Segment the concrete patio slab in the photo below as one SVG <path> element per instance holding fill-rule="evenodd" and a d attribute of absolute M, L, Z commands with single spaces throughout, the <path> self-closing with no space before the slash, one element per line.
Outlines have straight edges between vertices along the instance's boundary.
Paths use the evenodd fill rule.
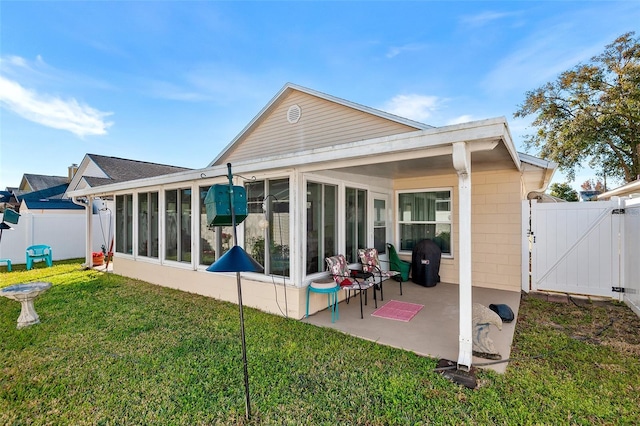
<path fill-rule="evenodd" d="M 403 296 L 400 295 L 398 283 L 386 280 L 384 288 L 385 301 L 378 301 L 378 308 L 392 300 L 423 304 L 424 308 L 408 322 L 375 317 L 371 315 L 375 310 L 371 291 L 369 291 L 369 303 L 364 308 L 364 319 L 360 319 L 360 307 L 358 298 L 352 298 L 349 304 L 344 301 L 339 304 L 339 318 L 335 323 L 331 323 L 331 314 L 327 308 L 301 321 L 323 327 L 332 328 L 354 336 L 438 359 L 458 360 L 458 339 L 459 333 L 458 284 L 440 283 L 433 287 L 422 287 L 410 281 L 403 283 Z M 505 291 L 482 288 L 473 288 L 473 301 L 488 306 L 492 304 L 506 304 L 514 311 L 515 319 L 510 323 L 503 323 L 502 331 L 492 326 L 489 336 L 493 341 L 497 350 L 505 361 L 509 357 L 519 308 L 520 292 Z M 501 373 L 506 372 L 507 362 L 483 366 Z M 476 366 L 494 361 L 482 358 L 474 357 L 472 362 Z"/>

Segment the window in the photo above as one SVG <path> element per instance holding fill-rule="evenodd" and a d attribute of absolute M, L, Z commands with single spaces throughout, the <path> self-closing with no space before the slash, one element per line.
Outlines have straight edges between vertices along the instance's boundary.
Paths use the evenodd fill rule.
<path fill-rule="evenodd" d="M 159 242 L 159 215 L 158 192 L 152 192 L 150 193 L 142 193 L 138 194 L 138 255 L 154 258 L 158 258 Z"/>
<path fill-rule="evenodd" d="M 437 190 L 435 191 L 413 192 L 402 192 L 398 194 L 398 209 L 400 244 L 400 251 L 411 251 L 416 243 L 423 239 L 432 239 L 441 249 L 443 254 L 451 254 L 451 190 Z"/>
<path fill-rule="evenodd" d="M 165 257 L 168 260 L 173 260 L 187 263 L 191 262 L 191 189 L 182 189 L 178 190 L 170 190 L 165 192 L 166 228 L 165 240 L 166 244 Z"/>
<path fill-rule="evenodd" d="M 380 254 L 386 254 L 386 233 L 387 221 L 386 200 L 382 199 L 373 199 L 374 217 L 374 247 L 378 252 Z"/>
<path fill-rule="evenodd" d="M 264 266 L 266 274 L 289 276 L 290 261 L 289 256 L 289 237 L 290 221 L 289 198 L 289 180 L 285 179 L 250 182 L 246 184 L 248 208 L 248 215 L 244 222 L 244 236 L 245 250 L 259 263 Z"/>
<path fill-rule="evenodd" d="M 124 195 L 116 195 L 116 252 L 128 254 L 133 254 L 133 194 L 128 194 Z"/>
<path fill-rule="evenodd" d="M 336 255 L 337 231 L 337 226 L 336 222 L 337 216 L 337 187 L 333 185 L 328 185 L 311 182 L 307 182 L 307 240 L 306 273 L 309 274 L 325 270 L 324 262 L 324 258 Z"/>
<path fill-rule="evenodd" d="M 359 261 L 357 250 L 360 248 L 367 248 L 367 242 L 366 230 L 367 222 L 367 210 L 366 206 L 367 194 L 366 190 L 351 188 L 345 188 L 346 210 L 346 251 L 345 256 L 348 262 L 353 263 Z"/>
<path fill-rule="evenodd" d="M 233 243 L 232 239 L 233 231 L 233 227 L 229 226 L 222 227 L 218 226 L 209 227 L 206 212 L 205 199 L 210 186 L 200 187 L 200 243 L 199 264 L 208 266 L 229 250 Z"/>

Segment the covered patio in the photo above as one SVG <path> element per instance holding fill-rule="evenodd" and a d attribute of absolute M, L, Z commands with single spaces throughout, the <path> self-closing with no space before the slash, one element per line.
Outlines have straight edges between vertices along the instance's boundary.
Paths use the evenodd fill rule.
<path fill-rule="evenodd" d="M 331 313 L 327 308 L 301 321 L 322 327 L 332 328 L 354 336 L 382 344 L 407 350 L 423 356 L 456 361 L 458 357 L 459 345 L 459 285 L 441 282 L 434 287 L 425 288 L 410 281 L 403 283 L 403 296 L 400 295 L 398 283 L 387 280 L 384 285 L 385 301 L 378 301 L 378 308 L 393 300 L 425 305 L 409 322 L 371 316 L 375 309 L 370 290 L 368 304 L 364 308 L 364 319 L 360 319 L 360 307 L 358 298 L 352 298 L 348 305 L 344 300 L 339 305 L 339 318 L 335 323 L 331 323 Z M 509 359 L 510 355 L 520 300 L 520 292 L 473 287 L 473 302 L 484 305 L 504 303 L 511 307 L 516 317 L 512 323 L 504 323 L 501 331 L 491 325 L 489 335 L 503 360 Z M 485 366 L 501 373 L 506 372 L 507 362 L 503 362 Z M 473 366 L 493 362 L 485 358 L 473 357 Z"/>

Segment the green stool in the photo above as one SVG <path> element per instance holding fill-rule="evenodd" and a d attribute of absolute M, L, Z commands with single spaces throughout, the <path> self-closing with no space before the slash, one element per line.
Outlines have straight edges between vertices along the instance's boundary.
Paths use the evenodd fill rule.
<path fill-rule="evenodd" d="M 12 271 L 12 264 L 10 259 L 0 259 L 0 263 L 6 263 L 7 265 L 7 271 L 10 272 Z"/>
<path fill-rule="evenodd" d="M 331 311 L 331 322 L 334 323 L 339 318 L 338 305 L 338 293 L 341 289 L 333 279 L 322 279 L 311 282 L 307 289 L 306 312 L 306 317 L 309 317 L 309 300 L 311 292 L 318 293 L 324 293 L 328 295 L 328 307 Z"/>

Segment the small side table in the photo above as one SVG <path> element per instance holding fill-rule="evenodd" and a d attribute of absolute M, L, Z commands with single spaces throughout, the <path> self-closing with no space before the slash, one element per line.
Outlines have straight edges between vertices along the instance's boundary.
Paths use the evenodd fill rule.
<path fill-rule="evenodd" d="M 48 282 L 30 282 L 32 283 L 17 284 L 0 289 L 0 295 L 21 302 L 21 312 L 17 322 L 17 328 L 20 329 L 40 322 L 39 317 L 34 308 L 34 301 L 36 297 L 50 288 L 52 284 Z"/>
<path fill-rule="evenodd" d="M 7 267 L 7 272 L 11 272 L 12 270 L 12 263 L 10 259 L 0 259 L 0 263 L 6 263 Z"/>
<path fill-rule="evenodd" d="M 331 322 L 334 323 L 339 318 L 338 305 L 338 293 L 341 289 L 333 279 L 320 279 L 310 283 L 310 284 L 307 288 L 306 317 L 309 317 L 309 300 L 311 292 L 318 293 L 323 293 L 327 294 L 328 300 L 328 307 L 331 311 Z"/>

